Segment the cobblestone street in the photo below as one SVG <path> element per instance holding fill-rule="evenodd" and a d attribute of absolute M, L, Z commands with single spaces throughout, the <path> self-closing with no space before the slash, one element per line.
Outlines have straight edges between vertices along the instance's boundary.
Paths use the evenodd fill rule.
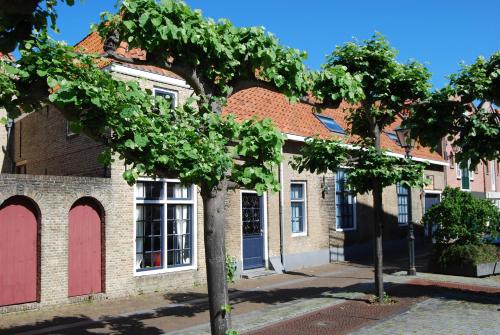
<path fill-rule="evenodd" d="M 450 294 L 445 297 L 429 299 L 414 306 L 409 311 L 356 332 L 353 334 L 360 335 L 376 334 L 383 335 L 420 334 L 424 335 L 433 334 L 476 335 L 493 335 L 500 334 L 500 300 L 483 296 L 476 296 L 477 301 L 471 301 L 474 295 L 456 293 L 458 294 Z"/>

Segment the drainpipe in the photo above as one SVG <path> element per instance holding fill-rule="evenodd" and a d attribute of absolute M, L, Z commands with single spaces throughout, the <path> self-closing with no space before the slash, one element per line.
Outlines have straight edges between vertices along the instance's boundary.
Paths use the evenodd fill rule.
<path fill-rule="evenodd" d="M 280 185 L 279 198 L 279 210 L 280 232 L 280 255 L 281 261 L 283 268 L 283 272 L 286 272 L 285 257 L 285 251 L 284 236 L 285 232 L 284 227 L 284 216 L 283 212 L 284 206 L 284 187 L 283 182 L 284 178 L 283 177 L 283 162 L 280 162 L 279 171 L 279 181 Z M 281 149 L 281 153 L 283 156 L 283 149 Z"/>

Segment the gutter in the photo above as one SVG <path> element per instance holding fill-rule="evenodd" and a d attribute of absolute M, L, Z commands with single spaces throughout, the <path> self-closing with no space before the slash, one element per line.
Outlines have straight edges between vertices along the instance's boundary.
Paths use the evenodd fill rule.
<path fill-rule="evenodd" d="M 427 162 L 431 164 L 445 166 L 449 166 L 449 163 L 442 161 L 440 161 L 428 159 L 416 157 L 412 157 L 412 160 L 419 162 Z M 292 134 L 283 133 L 287 140 L 299 142 L 305 142 L 308 137 L 301 136 Z M 389 152 L 387 152 L 387 155 L 394 157 L 403 158 L 405 158 L 405 155 L 397 153 Z M 347 144 L 346 145 L 346 146 L 351 148 L 355 148 L 355 146 Z"/>

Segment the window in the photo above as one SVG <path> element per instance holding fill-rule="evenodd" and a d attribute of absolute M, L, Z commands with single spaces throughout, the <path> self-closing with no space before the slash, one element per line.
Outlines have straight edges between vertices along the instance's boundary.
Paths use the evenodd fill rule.
<path fill-rule="evenodd" d="M 319 115 L 316 114 L 316 116 L 330 131 L 341 134 L 345 134 L 345 132 L 343 128 L 333 119 L 325 116 Z"/>
<path fill-rule="evenodd" d="M 356 228 L 355 215 L 355 200 L 354 196 L 352 192 L 347 186 L 347 173 L 345 169 L 341 169 L 337 171 L 336 178 L 336 227 L 339 230 L 352 230 Z"/>
<path fill-rule="evenodd" d="M 71 129 L 70 122 L 66 120 L 65 122 L 66 128 L 66 137 L 68 138 L 78 135 L 78 133 L 73 132 Z"/>
<path fill-rule="evenodd" d="M 398 207 L 398 225 L 408 225 L 410 218 L 410 192 L 409 188 L 402 185 L 398 183 L 396 186 L 397 191 Z"/>
<path fill-rule="evenodd" d="M 193 186 L 185 186 L 176 181 L 166 180 L 168 181 L 139 181 L 136 185 L 136 271 L 155 270 L 164 270 L 174 268 L 185 267 L 193 265 L 194 252 L 193 248 L 194 230 L 194 197 Z"/>
<path fill-rule="evenodd" d="M 172 91 L 169 91 L 164 89 L 154 88 L 153 92 L 155 96 L 163 97 L 171 100 L 171 109 L 172 109 L 176 108 L 177 104 L 177 93 Z"/>
<path fill-rule="evenodd" d="M 306 234 L 307 230 L 306 229 L 306 183 L 291 183 L 291 220 L 292 234 Z"/>
<path fill-rule="evenodd" d="M 471 187 L 470 183 L 473 179 L 474 181 L 474 176 L 473 171 L 471 174 L 470 167 L 470 162 L 465 163 L 467 164 L 462 164 L 458 165 L 457 163 L 457 178 L 461 179 L 461 189 L 464 190 L 470 190 Z"/>
<path fill-rule="evenodd" d="M 397 143 L 399 143 L 397 136 L 395 133 L 392 133 L 386 132 L 387 136 L 393 141 Z"/>

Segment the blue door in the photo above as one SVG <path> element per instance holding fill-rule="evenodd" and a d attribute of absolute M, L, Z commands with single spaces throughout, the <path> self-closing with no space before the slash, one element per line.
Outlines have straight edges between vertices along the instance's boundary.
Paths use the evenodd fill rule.
<path fill-rule="evenodd" d="M 254 193 L 242 193 L 242 222 L 243 244 L 243 268 L 244 270 L 256 268 L 260 268 L 264 266 L 264 244 L 262 212 L 262 204 L 261 197 Z"/>

